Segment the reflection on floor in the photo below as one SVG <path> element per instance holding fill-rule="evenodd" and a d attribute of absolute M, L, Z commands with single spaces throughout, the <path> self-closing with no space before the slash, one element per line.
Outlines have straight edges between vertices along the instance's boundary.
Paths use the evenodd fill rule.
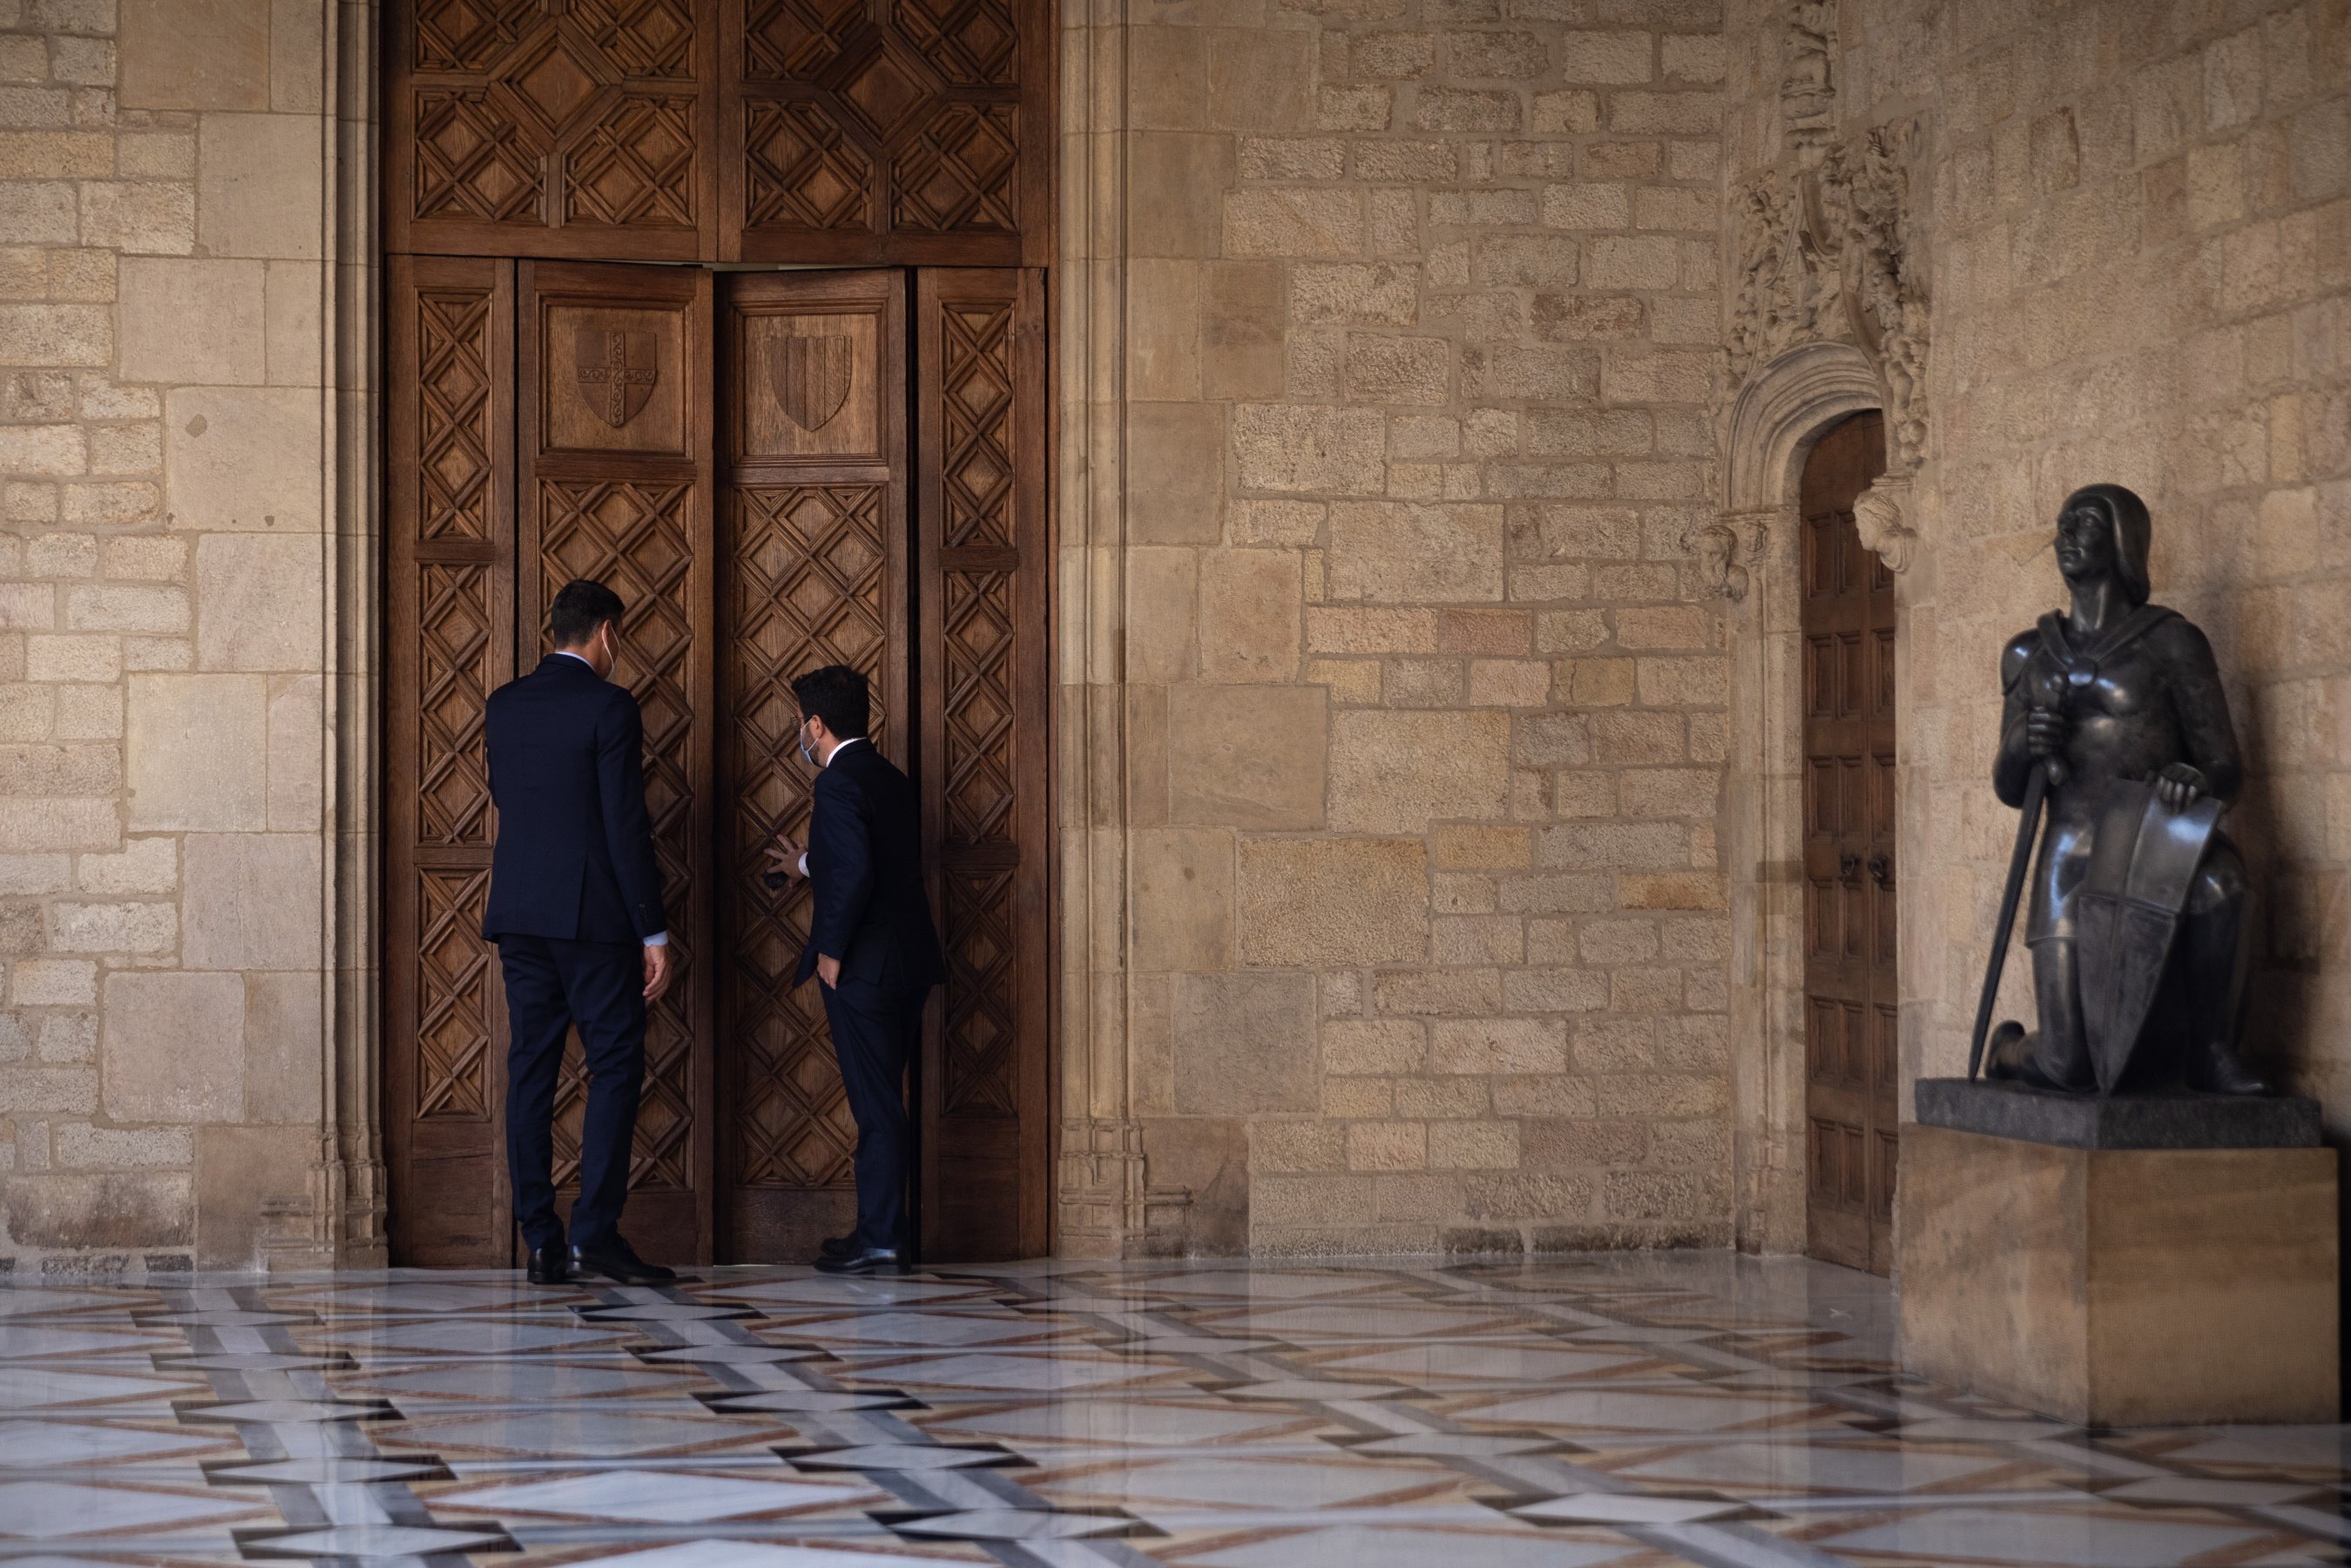
<path fill-rule="evenodd" d="M 1891 1359 L 1891 1300 L 1880 1281 L 1803 1262 L 1666 1253 L 1491 1266 L 1049 1263 L 957 1270 L 901 1281 L 835 1281 L 784 1270 L 717 1270 L 673 1289 L 531 1288 L 511 1274 L 405 1273 L 261 1279 L 178 1276 L 0 1285 L 0 1564 L 280 1560 L 623 1563 L 634 1568 L 883 1568 L 961 1562 L 1068 1568 L 1576 1568 L 1588 1564 L 2278 1564 L 2345 1562 L 2344 1427 L 2087 1432 L 1968 1400 L 1900 1375 Z"/>

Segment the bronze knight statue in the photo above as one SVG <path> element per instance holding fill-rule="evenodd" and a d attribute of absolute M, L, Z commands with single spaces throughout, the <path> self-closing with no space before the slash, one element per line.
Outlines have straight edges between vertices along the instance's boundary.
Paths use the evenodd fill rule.
<path fill-rule="evenodd" d="M 2032 867 L 2027 936 L 2037 1002 L 2038 1030 L 2006 1021 L 1991 1038 L 1988 1075 L 2046 1091 L 2108 1096 L 2124 1085 L 2253 1096 L 2269 1091 L 2238 1057 L 2248 930 L 2248 881 L 2241 854 L 2218 823 L 2242 782 L 2239 751 L 2214 658 L 2205 635 L 2178 612 L 2149 603 L 2149 515 L 2142 499 L 2121 486 L 2090 485 L 2066 498 L 2057 522 L 2055 553 L 2072 603 L 2007 643 L 2000 664 L 2006 703 L 1993 785 L 2001 800 L 2023 813 L 1976 1026 L 1970 1075 L 1974 1075 L 2022 881 Z M 2037 862 L 2030 852 L 2046 804 Z"/>

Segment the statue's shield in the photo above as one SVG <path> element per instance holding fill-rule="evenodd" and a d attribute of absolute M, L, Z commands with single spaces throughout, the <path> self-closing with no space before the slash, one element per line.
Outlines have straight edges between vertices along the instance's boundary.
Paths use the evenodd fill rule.
<path fill-rule="evenodd" d="M 2121 1082 L 2144 1033 L 2199 864 L 2226 807 L 2210 795 L 2178 812 L 2164 805 L 2147 783 L 2116 784 L 2099 824 L 2087 873 L 2076 898 L 2079 977 L 2083 1019 L 2101 1094 L 2111 1094 Z"/>
<path fill-rule="evenodd" d="M 583 401 L 601 418 L 615 428 L 623 426 L 643 408 L 657 380 L 657 342 L 652 331 L 581 328 L 575 334 L 576 381 Z"/>
<path fill-rule="evenodd" d="M 771 382 L 781 407 L 793 422 L 812 434 L 837 416 L 851 390 L 854 373 L 854 340 L 846 335 L 831 334 L 815 336 L 793 335 L 770 343 L 768 363 Z"/>

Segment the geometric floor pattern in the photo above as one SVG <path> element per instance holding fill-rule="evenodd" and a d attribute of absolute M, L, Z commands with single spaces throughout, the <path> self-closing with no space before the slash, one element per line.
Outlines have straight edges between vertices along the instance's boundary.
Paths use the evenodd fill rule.
<path fill-rule="evenodd" d="M 1667 1252 L 1463 1265 L 1033 1262 L 852 1281 L 776 1269 L 712 1269 L 671 1288 L 530 1287 L 513 1273 L 402 1271 L 267 1277 L 175 1275 L 0 1285 L 0 1568 L 305 1561 L 342 1564 L 621 1564 L 635 1568 L 1524 1568 L 1967 1564 L 2129 1568 L 2345 1563 L 2346 1427 L 2085 1430 L 1968 1398 L 1903 1375 L 1883 1281 L 1807 1261 Z"/>

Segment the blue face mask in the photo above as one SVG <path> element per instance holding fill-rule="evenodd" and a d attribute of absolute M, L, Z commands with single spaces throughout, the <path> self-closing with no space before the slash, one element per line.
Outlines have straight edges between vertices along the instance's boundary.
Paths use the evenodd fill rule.
<path fill-rule="evenodd" d="M 818 768 L 821 766 L 819 757 L 808 742 L 806 724 L 804 720 L 797 733 L 797 737 L 799 753 L 807 764 L 812 768 Z"/>

